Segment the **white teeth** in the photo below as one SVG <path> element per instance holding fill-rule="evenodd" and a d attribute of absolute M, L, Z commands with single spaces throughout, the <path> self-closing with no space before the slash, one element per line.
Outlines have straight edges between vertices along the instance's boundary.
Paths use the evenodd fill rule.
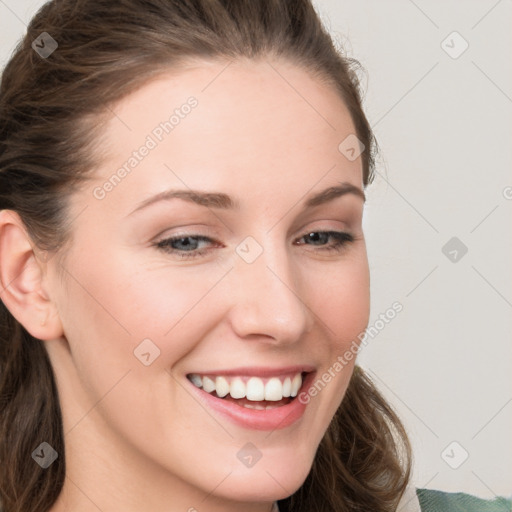
<path fill-rule="evenodd" d="M 265 384 L 265 390 L 264 394 L 265 400 L 272 401 L 280 401 L 283 397 L 283 386 L 281 382 L 278 378 L 272 378 Z"/>
<path fill-rule="evenodd" d="M 250 377 L 245 383 L 243 378 L 239 377 L 230 378 L 221 375 L 216 377 L 201 376 L 197 374 L 190 374 L 190 380 L 196 387 L 201 388 L 208 393 L 216 392 L 217 396 L 222 398 L 228 395 L 235 399 L 247 398 L 247 400 L 255 402 L 264 401 L 272 401 L 276 402 L 289 397 L 296 397 L 302 384 L 302 373 L 298 373 L 292 378 L 288 376 L 284 378 L 273 377 L 265 381 L 258 377 Z M 247 404 L 247 408 L 255 408 L 260 409 L 265 407 L 258 404 Z M 266 409 L 277 407 L 274 405 L 267 405 Z"/>
<path fill-rule="evenodd" d="M 217 395 L 222 398 L 223 397 L 227 395 L 230 391 L 230 386 L 228 382 L 224 377 L 221 376 L 216 378 L 215 383 L 215 387 Z"/>
<path fill-rule="evenodd" d="M 258 410 L 265 410 L 266 408 L 266 407 L 260 404 L 244 404 L 243 406 L 246 408 Z"/>
<path fill-rule="evenodd" d="M 288 376 L 287 378 L 285 378 L 283 385 L 283 389 L 282 393 L 283 397 L 290 397 L 291 391 L 291 380 Z"/>
<path fill-rule="evenodd" d="M 247 382 L 246 391 L 246 398 L 251 401 L 260 401 L 264 400 L 265 388 L 263 381 L 259 378 L 255 377 L 251 377 Z"/>
<path fill-rule="evenodd" d="M 209 377 L 205 376 L 202 380 L 204 392 L 205 390 L 207 393 L 211 393 L 212 392 L 215 390 L 215 382 L 211 379 Z"/>
<path fill-rule="evenodd" d="M 231 382 L 229 394 L 232 398 L 237 399 L 244 398 L 246 395 L 246 386 L 244 382 L 238 377 L 237 377 Z"/>
<path fill-rule="evenodd" d="M 196 387 L 201 388 L 202 386 L 202 378 L 198 375 L 195 374 L 191 375 L 191 380 Z"/>
<path fill-rule="evenodd" d="M 292 381 L 291 388 L 291 397 L 295 397 L 297 394 L 302 384 L 302 379 L 300 374 L 296 375 L 295 375 Z"/>

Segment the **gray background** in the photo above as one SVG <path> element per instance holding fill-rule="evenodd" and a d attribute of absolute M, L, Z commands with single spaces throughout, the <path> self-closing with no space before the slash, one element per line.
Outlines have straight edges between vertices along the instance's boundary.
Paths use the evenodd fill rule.
<path fill-rule="evenodd" d="M 410 433 L 415 455 L 413 482 L 417 486 L 472 493 L 484 497 L 512 494 L 512 249 L 511 236 L 512 212 L 512 0 L 315 0 L 315 4 L 337 43 L 364 66 L 365 107 L 381 148 L 376 180 L 369 190 L 364 220 L 371 268 L 372 308 L 370 324 L 378 327 L 377 320 L 398 300 L 404 310 L 377 332 L 362 351 L 359 360 L 398 411 Z M 24 34 L 27 22 L 44 1 L 38 0 L 0 0 L 0 67 L 4 66 L 18 38 Z M 455 236 L 454 245 L 442 248 Z"/>

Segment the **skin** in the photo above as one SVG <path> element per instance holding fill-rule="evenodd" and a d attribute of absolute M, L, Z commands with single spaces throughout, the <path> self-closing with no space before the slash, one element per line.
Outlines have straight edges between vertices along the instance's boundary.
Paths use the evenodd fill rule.
<path fill-rule="evenodd" d="M 271 432 L 246 429 L 201 406 L 189 391 L 186 374 L 241 366 L 280 367 L 298 364 L 312 364 L 320 377 L 366 328 L 369 312 L 369 272 L 362 226 L 363 200 L 350 193 L 307 211 L 301 205 L 310 194 L 344 182 L 362 188 L 362 159 L 348 161 L 337 146 L 355 130 L 347 109 L 334 89 L 290 63 L 273 60 L 249 61 L 196 63 L 179 72 L 168 72 L 123 99 L 112 109 L 115 113 L 99 132 L 100 146 L 107 154 L 89 182 L 70 197 L 69 215 L 73 218 L 71 242 L 55 257 L 44 258 L 31 243 L 16 213 L 0 212 L 2 299 L 27 330 L 44 342 L 56 375 L 63 413 L 67 472 L 64 488 L 52 511 L 234 511 L 269 512 L 272 502 L 290 495 L 300 487 L 309 472 L 318 444 L 343 397 L 355 363 L 353 358 L 320 393 L 312 397 L 303 417 L 293 425 Z M 144 142 L 154 128 L 192 95 L 199 104 L 101 201 L 92 195 Z M 239 199 L 241 211 L 210 209 L 178 199 L 159 202 L 130 215 L 145 199 L 170 188 L 223 192 Z M 155 241 L 178 235 L 205 235 L 214 241 L 200 244 L 207 254 L 185 261 L 154 246 Z M 337 251 L 328 252 L 332 239 L 310 244 L 302 238 L 311 232 L 348 230 L 356 239 Z M 132 352 L 147 337 L 161 350 L 152 364 L 145 367 Z M 264 252 L 249 264 L 234 251 L 248 235 L 254 238 Z M 259 462 L 249 469 L 235 455 L 249 441 L 263 454 Z"/>

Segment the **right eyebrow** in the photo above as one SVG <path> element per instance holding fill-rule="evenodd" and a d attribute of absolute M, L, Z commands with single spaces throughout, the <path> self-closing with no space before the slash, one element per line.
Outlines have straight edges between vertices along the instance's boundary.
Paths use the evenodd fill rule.
<path fill-rule="evenodd" d="M 311 208 L 330 201 L 338 197 L 348 194 L 353 194 L 361 198 L 365 203 L 366 197 L 362 189 L 347 182 L 344 182 L 339 185 L 328 188 L 320 192 L 315 194 L 305 201 L 305 208 Z"/>

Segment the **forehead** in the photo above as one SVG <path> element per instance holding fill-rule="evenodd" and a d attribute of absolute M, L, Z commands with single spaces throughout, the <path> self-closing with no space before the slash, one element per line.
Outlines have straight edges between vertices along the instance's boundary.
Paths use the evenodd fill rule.
<path fill-rule="evenodd" d="M 98 181 L 103 183 L 123 167 L 123 182 L 114 186 L 124 191 L 123 197 L 129 202 L 140 199 L 141 195 L 157 192 L 166 186 L 184 186 L 196 189 L 222 188 L 252 195 L 268 194 L 268 184 L 272 183 L 272 193 L 276 195 L 287 192 L 302 195 L 325 175 L 362 187 L 361 160 L 349 161 L 338 149 L 339 144 L 355 131 L 350 115 L 339 95 L 332 86 L 312 77 L 308 72 L 286 61 L 266 60 L 192 62 L 187 68 L 163 73 L 123 99 L 111 109 L 113 114 L 103 129 L 100 139 L 107 156 L 97 174 Z"/>

